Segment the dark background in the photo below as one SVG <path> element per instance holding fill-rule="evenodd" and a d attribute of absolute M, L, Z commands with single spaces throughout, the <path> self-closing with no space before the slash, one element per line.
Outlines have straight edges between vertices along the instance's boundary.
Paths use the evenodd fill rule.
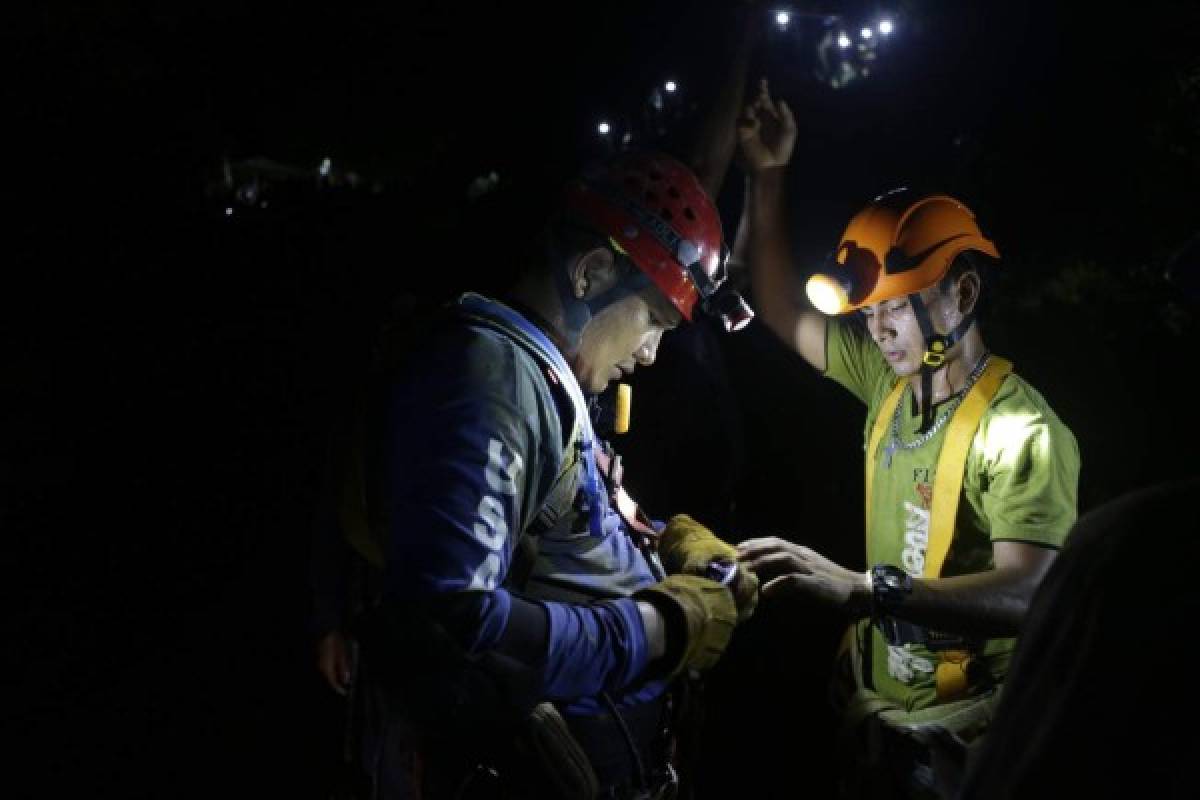
<path fill-rule="evenodd" d="M 705 2 L 568 4 L 389 3 L 311 8 L 215 2 L 192 6 L 119 3 L 44 7 L 4 32 L 16 63 L 3 91 L 10 129 L 7 289 L 2 293 L 5 369 L 2 521 L 12 622 L 7 649 L 14 784 L 45 795 L 69 781 L 99 796 L 322 795 L 337 747 L 337 707 L 315 676 L 307 627 L 307 545 L 330 427 L 389 300 L 400 291 L 438 299 L 466 287 L 497 289 L 519 261 L 560 181 L 599 146 L 597 118 L 640 124 L 649 90 L 668 76 L 681 82 L 660 146 L 686 141 L 729 52 L 727 6 Z M 768 36 L 755 67 L 796 110 L 802 133 L 790 173 L 798 263 L 817 264 L 852 213 L 874 194 L 903 183 L 942 187 L 970 204 L 1006 257 L 987 340 L 1042 392 L 1078 437 L 1082 454 L 1081 510 L 1136 487 L 1195 472 L 1192 414 L 1200 163 L 1200 21 L 1195 2 L 1149 2 L 1110 11 L 1019 2 L 955 3 L 899 2 L 897 34 L 872 76 L 837 92 L 812 77 L 812 20 Z M 635 383 L 634 428 L 626 443 L 628 482 L 657 515 L 690 509 L 735 538 L 779 532 L 860 567 L 861 410 L 836 387 L 826 385 L 757 325 L 729 340 L 683 333 Z M 746 630 L 710 682 L 709 795 L 739 786 L 744 793 L 824 796 L 827 729 L 822 687 L 838 624 L 812 608 L 769 608 Z M 270 178 L 256 207 L 222 189 L 221 165 L 260 156 L 305 171 L 298 179 Z M 728 233 L 736 222 L 742 179 L 733 169 L 720 199 Z M 495 170 L 497 190 L 471 201 L 467 185 Z M 1183 519 L 1179 530 L 1146 531 L 1158 543 L 1196 529 Z M 320 185 L 313 171 L 328 156 L 336 179 Z M 819 10 L 865 14 L 867 6 L 831 3 Z"/>

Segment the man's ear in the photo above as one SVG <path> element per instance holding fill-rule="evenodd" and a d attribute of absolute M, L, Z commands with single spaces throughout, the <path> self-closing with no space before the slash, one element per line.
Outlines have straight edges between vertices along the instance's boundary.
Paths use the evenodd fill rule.
<path fill-rule="evenodd" d="M 979 300 L 982 284 L 979 274 L 973 270 L 966 270 L 956 282 L 958 310 L 964 315 L 971 313 L 975 308 Z"/>
<path fill-rule="evenodd" d="M 569 272 L 573 295 L 578 299 L 582 299 L 595 297 L 613 287 L 616 283 L 617 271 L 613 252 L 606 247 L 597 247 L 581 252 Z"/>

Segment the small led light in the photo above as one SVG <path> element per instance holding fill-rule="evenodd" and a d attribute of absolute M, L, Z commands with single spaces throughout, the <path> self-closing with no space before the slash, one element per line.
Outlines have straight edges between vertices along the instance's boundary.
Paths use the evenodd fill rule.
<path fill-rule="evenodd" d="M 863 39 L 870 39 L 873 35 L 872 29 L 868 27 L 861 28 L 860 34 Z"/>
<path fill-rule="evenodd" d="M 608 122 L 603 121 L 598 124 L 597 129 L 598 133 L 602 135 L 607 135 L 611 131 L 611 127 Z"/>
<path fill-rule="evenodd" d="M 879 24 L 879 30 L 880 34 L 886 36 L 891 34 L 894 30 L 894 26 L 892 21 L 888 19 L 884 19 Z"/>
<path fill-rule="evenodd" d="M 672 93 L 676 91 L 678 87 L 675 81 L 670 81 L 670 80 L 665 83 L 664 89 L 669 93 Z"/>
<path fill-rule="evenodd" d="M 784 10 L 776 13 L 775 19 L 777 24 L 782 28 L 786 28 L 790 21 L 790 14 Z"/>
<path fill-rule="evenodd" d="M 225 215 L 230 217 L 233 213 L 233 208 L 231 207 L 226 207 L 225 210 Z"/>
<path fill-rule="evenodd" d="M 849 48 L 852 43 L 850 38 L 844 33 L 840 33 L 837 40 L 838 46 L 843 49 Z"/>
<path fill-rule="evenodd" d="M 323 177 L 329 175 L 331 168 L 331 160 L 329 157 L 325 157 L 321 162 L 319 168 L 319 174 Z"/>

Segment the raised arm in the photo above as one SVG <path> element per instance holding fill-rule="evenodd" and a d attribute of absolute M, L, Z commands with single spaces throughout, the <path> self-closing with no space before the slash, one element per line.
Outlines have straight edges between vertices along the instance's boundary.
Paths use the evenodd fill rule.
<path fill-rule="evenodd" d="M 761 10 L 756 3 L 742 3 L 733 12 L 735 17 L 732 54 L 726 71 L 711 102 L 708 112 L 701 121 L 688 160 L 709 195 L 715 199 L 719 194 L 737 145 L 737 130 L 738 116 L 745 102 L 745 90 L 750 59 L 761 29 Z"/>
<path fill-rule="evenodd" d="M 796 139 L 796 125 L 791 111 L 785 102 L 775 103 L 770 96 L 765 78 L 760 84 L 758 95 L 746 109 L 738 128 L 739 143 L 747 174 L 746 196 L 732 260 L 749 267 L 755 310 L 767 326 L 785 343 L 821 372 L 826 366 L 825 348 L 826 318 L 807 303 L 793 260 L 787 228 L 785 188 L 786 167 L 790 160 Z"/>

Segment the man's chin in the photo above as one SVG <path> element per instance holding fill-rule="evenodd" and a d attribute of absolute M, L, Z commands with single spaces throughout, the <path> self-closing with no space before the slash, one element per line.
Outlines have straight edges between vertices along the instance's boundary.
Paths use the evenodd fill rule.
<path fill-rule="evenodd" d="M 908 359 L 897 362 L 888 362 L 897 377 L 904 378 L 910 377 L 920 372 L 921 362 L 911 363 Z"/>

